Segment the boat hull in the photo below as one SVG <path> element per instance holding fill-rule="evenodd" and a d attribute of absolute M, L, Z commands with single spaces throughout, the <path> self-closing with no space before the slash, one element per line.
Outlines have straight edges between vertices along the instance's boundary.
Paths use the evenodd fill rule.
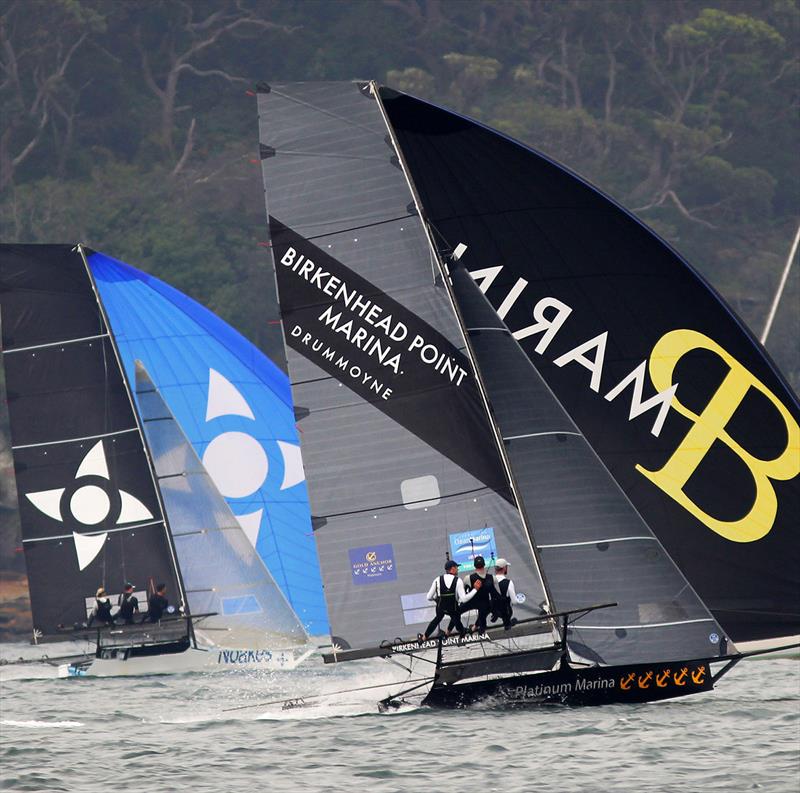
<path fill-rule="evenodd" d="M 116 657 L 93 657 L 82 663 L 65 664 L 58 667 L 58 678 L 79 677 L 119 677 L 229 671 L 239 669 L 274 671 L 294 669 L 313 653 L 315 649 L 289 650 L 248 650 L 189 647 L 178 652 L 165 652 L 143 656 L 131 655 L 126 657 L 125 651 L 117 653 Z"/>
<path fill-rule="evenodd" d="M 469 680 L 448 685 L 435 682 L 422 704 L 443 708 L 462 708 L 481 702 L 489 702 L 511 708 L 557 704 L 586 706 L 620 703 L 637 703 L 676 698 L 714 689 L 708 660 L 691 661 L 599 667 L 581 669 L 563 668 L 548 672 L 538 672 L 493 679 Z"/>

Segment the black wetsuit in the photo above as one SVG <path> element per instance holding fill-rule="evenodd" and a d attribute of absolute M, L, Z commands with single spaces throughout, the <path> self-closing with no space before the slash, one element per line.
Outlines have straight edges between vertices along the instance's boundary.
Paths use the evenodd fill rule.
<path fill-rule="evenodd" d="M 454 627 L 462 636 L 466 631 L 460 619 L 456 593 L 458 578 L 454 575 L 450 588 L 446 587 L 444 580 L 444 575 L 439 577 L 438 597 L 436 604 L 436 612 L 434 617 L 426 629 L 424 635 L 426 637 L 430 636 L 445 616 L 449 616 L 450 620 L 448 625 L 447 630 L 452 631 Z"/>
<path fill-rule="evenodd" d="M 505 628 L 511 627 L 512 622 L 513 606 L 510 598 L 508 594 L 508 590 L 510 585 L 510 579 L 506 578 L 496 583 L 496 594 L 492 606 L 492 621 L 501 619 Z"/>
<path fill-rule="evenodd" d="M 148 601 L 148 619 L 152 622 L 158 622 L 162 617 L 168 606 L 168 599 L 162 595 L 156 593 L 151 595 Z"/>
<path fill-rule="evenodd" d="M 118 603 L 119 608 L 118 615 L 123 620 L 125 624 L 133 624 L 134 620 L 134 614 L 138 612 L 139 608 L 138 599 L 131 593 L 122 593 L 119 598 Z"/>
<path fill-rule="evenodd" d="M 473 572 L 470 576 L 470 587 L 473 588 L 476 581 L 481 580 L 482 584 L 476 595 L 468 602 L 462 605 L 461 610 L 461 614 L 474 608 L 479 613 L 475 624 L 478 631 L 482 633 L 486 630 L 487 624 L 487 619 L 492 610 L 493 601 L 497 596 L 493 575 L 487 574 L 482 578 L 477 572 Z"/>

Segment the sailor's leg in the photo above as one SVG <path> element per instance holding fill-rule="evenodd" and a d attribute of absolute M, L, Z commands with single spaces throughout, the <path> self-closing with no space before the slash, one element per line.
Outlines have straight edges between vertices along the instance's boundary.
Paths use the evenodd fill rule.
<path fill-rule="evenodd" d="M 437 606 L 435 615 L 427 627 L 423 635 L 425 639 L 431 636 L 438 627 L 442 619 L 445 615 L 445 612 L 438 606 Z"/>

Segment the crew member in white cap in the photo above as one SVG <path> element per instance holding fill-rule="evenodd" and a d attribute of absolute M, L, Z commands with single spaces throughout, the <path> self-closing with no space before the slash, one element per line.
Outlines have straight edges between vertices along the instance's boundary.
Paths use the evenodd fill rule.
<path fill-rule="evenodd" d="M 498 558 L 495 563 L 495 578 L 497 595 L 494 599 L 491 622 L 495 622 L 501 618 L 504 628 L 508 629 L 517 621 L 513 616 L 513 605 L 516 601 L 516 593 L 513 581 L 508 576 L 508 562 L 503 558 Z"/>
<path fill-rule="evenodd" d="M 467 633 L 461 621 L 459 606 L 468 602 L 480 591 L 480 585 L 473 589 L 467 594 L 463 583 L 458 576 L 458 563 L 450 559 L 444 565 L 445 573 L 434 579 L 427 595 L 428 600 L 436 603 L 436 612 L 434 617 L 423 634 L 418 634 L 418 640 L 423 641 L 428 639 L 445 616 L 449 616 L 450 620 L 447 629 L 448 636 L 454 628 L 462 636 Z"/>

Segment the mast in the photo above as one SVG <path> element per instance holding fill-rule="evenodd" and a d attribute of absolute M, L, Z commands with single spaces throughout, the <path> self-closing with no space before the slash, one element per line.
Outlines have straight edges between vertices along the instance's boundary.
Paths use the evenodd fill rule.
<path fill-rule="evenodd" d="M 180 568 L 177 558 L 171 531 L 169 527 L 167 514 L 155 475 L 155 468 L 151 452 L 146 439 L 139 414 L 133 399 L 132 392 L 126 371 L 123 365 L 115 337 L 100 297 L 90 268 L 87 259 L 83 245 L 79 243 L 76 247 L 81 257 L 101 315 L 109 335 L 109 339 L 118 365 L 148 465 L 151 479 L 160 510 L 165 533 L 170 554 L 170 558 L 179 589 L 179 594 L 185 611 L 192 640 L 196 643 L 191 615 Z"/>
<path fill-rule="evenodd" d="M 450 305 L 456 317 L 467 354 L 473 369 L 486 416 L 490 424 L 498 453 L 503 464 L 505 475 L 514 497 L 516 507 L 519 512 L 531 553 L 545 594 L 548 610 L 553 611 L 553 600 L 533 538 L 528 516 L 519 494 L 516 482 L 500 432 L 492 413 L 481 371 L 477 363 L 461 312 L 454 298 L 449 274 L 435 244 L 423 206 L 406 164 L 404 156 L 388 118 L 376 82 L 370 80 L 370 89 L 379 107 L 387 132 L 390 137 L 423 227 L 428 242 L 431 255 L 438 268 L 440 276 L 447 292 Z"/>

